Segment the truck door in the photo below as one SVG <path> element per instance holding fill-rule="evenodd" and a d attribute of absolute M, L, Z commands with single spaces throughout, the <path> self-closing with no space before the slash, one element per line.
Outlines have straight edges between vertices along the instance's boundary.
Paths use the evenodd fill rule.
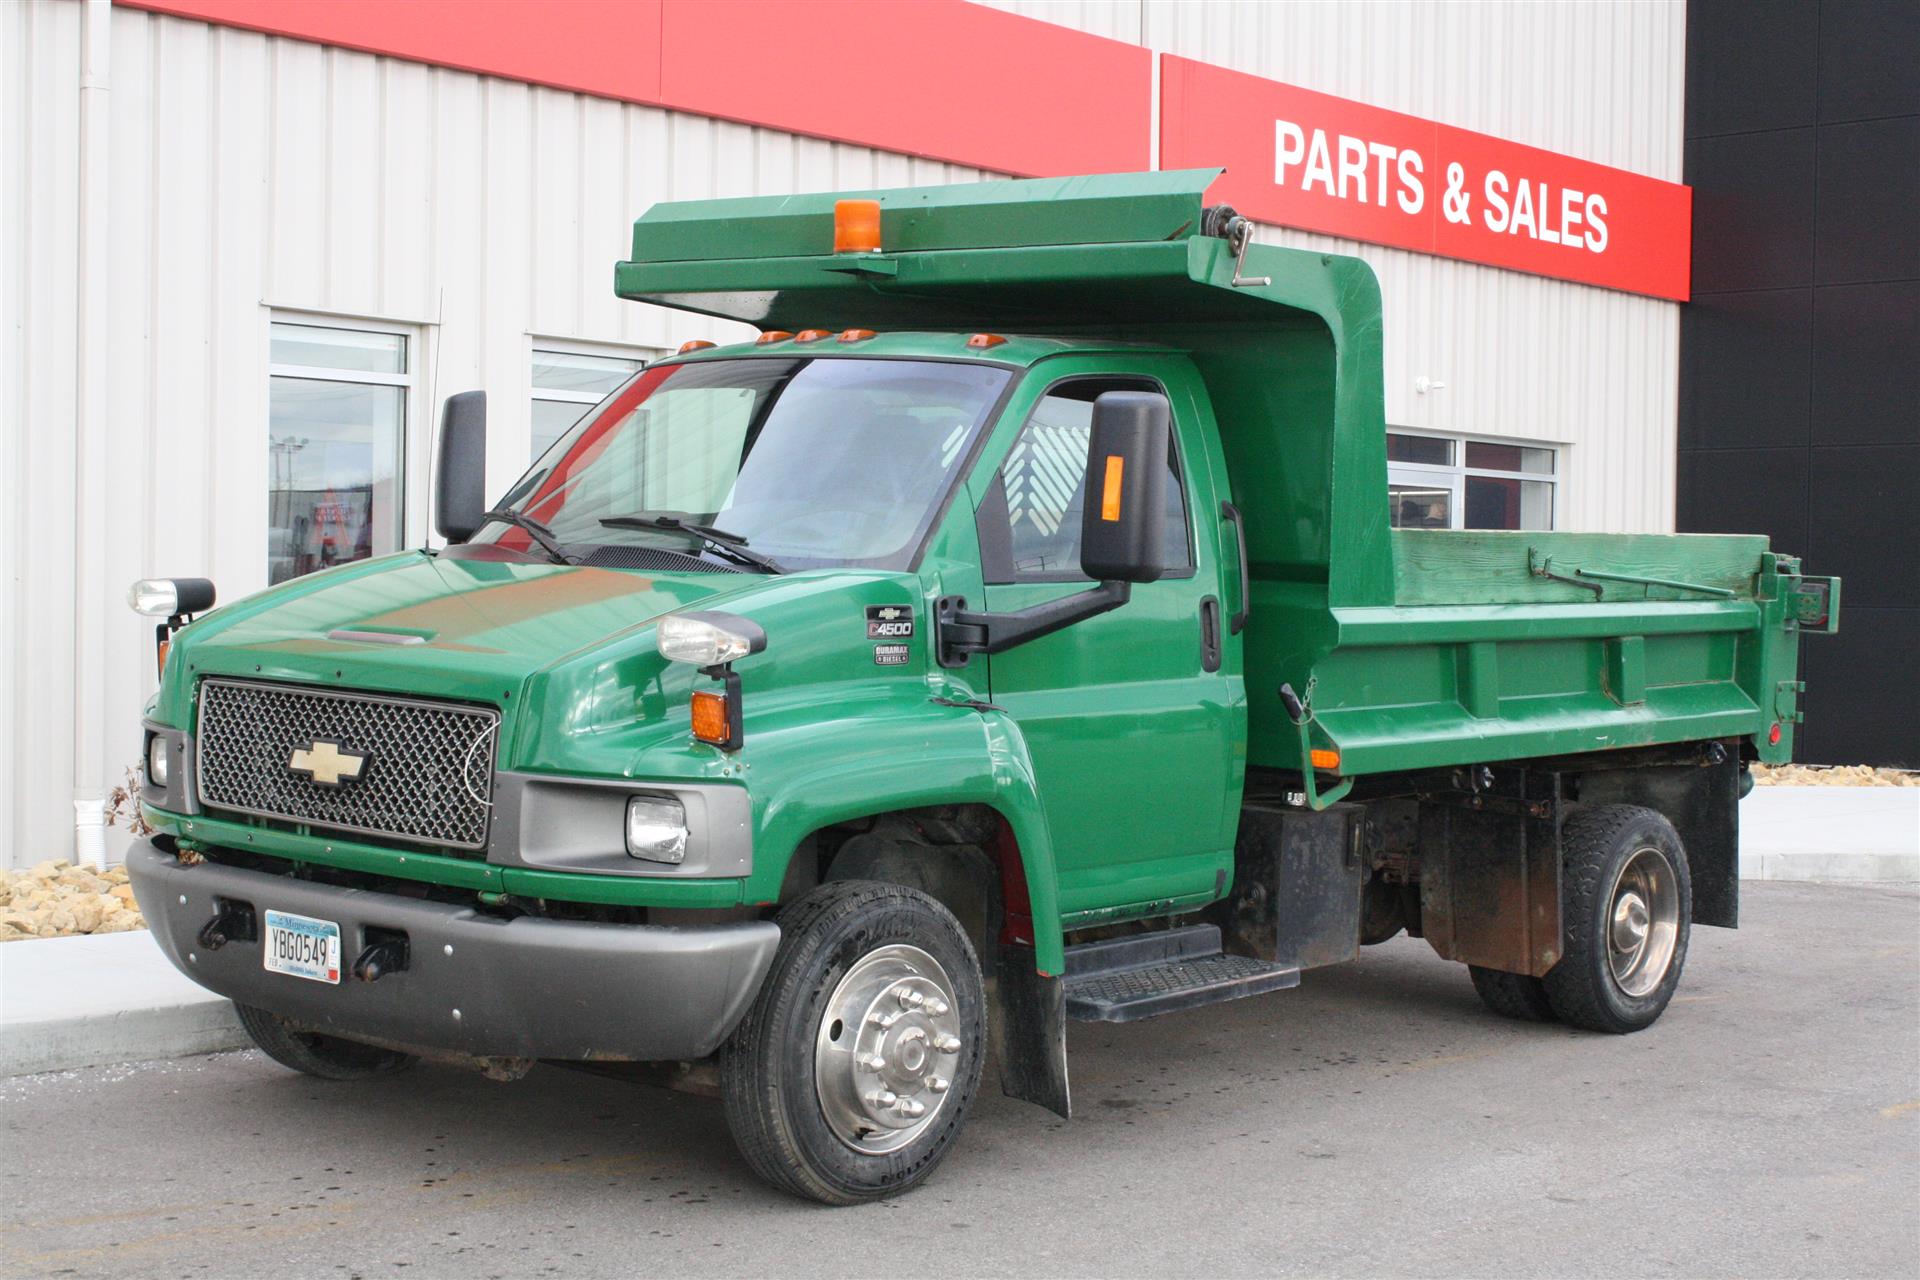
<path fill-rule="evenodd" d="M 1190 392 L 1192 372 L 1178 359 L 1086 357 L 1050 362 L 1029 376 L 1047 378 L 981 498 L 976 513 L 988 610 L 1015 611 L 1087 588 L 1078 561 L 1092 401 L 1106 390 L 1148 390 L 1170 395 L 1174 426 L 1167 502 L 1168 574 L 1157 582 L 1135 586 L 1129 604 L 989 659 L 991 697 L 1019 725 L 1033 758 L 1054 846 L 1062 911 L 1084 923 L 1173 900 L 1208 900 L 1218 895 L 1231 864 L 1242 780 L 1238 755 L 1245 715 L 1237 640 L 1229 647 L 1225 630 L 1213 447 Z"/>

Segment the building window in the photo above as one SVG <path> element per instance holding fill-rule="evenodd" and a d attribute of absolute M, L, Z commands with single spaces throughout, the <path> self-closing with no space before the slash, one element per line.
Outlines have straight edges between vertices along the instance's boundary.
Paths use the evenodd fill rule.
<path fill-rule="evenodd" d="M 627 355 L 602 354 L 537 346 L 532 353 L 531 459 L 536 460 L 590 409 L 623 383 L 657 353 L 644 352 Z"/>
<path fill-rule="evenodd" d="M 1387 438 L 1390 525 L 1397 528 L 1425 528 L 1541 530 L 1554 528 L 1556 517 L 1559 449 L 1548 445 L 1389 432 Z"/>
<path fill-rule="evenodd" d="M 404 538 L 403 482 L 408 398 L 413 381 L 412 342 L 405 331 L 276 321 L 270 325 L 269 518 L 268 558 L 270 583 L 398 550 Z"/>

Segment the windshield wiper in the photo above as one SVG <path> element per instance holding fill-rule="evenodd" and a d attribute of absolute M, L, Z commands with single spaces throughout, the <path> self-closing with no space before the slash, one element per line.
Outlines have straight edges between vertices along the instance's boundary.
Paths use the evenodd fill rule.
<path fill-rule="evenodd" d="M 683 519 L 679 516 L 663 513 L 638 513 L 601 518 L 600 523 L 605 527 L 663 531 L 685 534 L 703 541 L 724 557 L 771 574 L 784 574 L 787 570 L 775 560 L 749 549 L 747 539 L 741 535 Z"/>
<path fill-rule="evenodd" d="M 483 513 L 483 518 L 492 521 L 505 523 L 522 529 L 547 553 L 554 563 L 565 564 L 574 563 L 547 525 L 535 518 L 520 511 L 505 509 L 494 509 Z"/>

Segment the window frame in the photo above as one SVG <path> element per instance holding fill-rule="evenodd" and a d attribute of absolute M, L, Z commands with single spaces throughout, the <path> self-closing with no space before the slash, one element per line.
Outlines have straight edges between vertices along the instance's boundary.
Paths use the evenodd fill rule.
<path fill-rule="evenodd" d="M 265 306 L 266 322 L 261 331 L 267 376 L 265 425 L 267 437 L 269 493 L 272 481 L 271 458 L 271 383 L 277 377 L 403 388 L 398 459 L 400 473 L 393 488 L 401 505 L 397 551 L 428 544 L 429 487 L 433 430 L 420 431 L 415 425 L 432 418 L 432 406 L 423 403 L 432 385 L 432 371 L 437 349 L 438 326 L 366 315 Z M 390 334 L 405 339 L 406 373 L 396 374 L 277 363 L 272 360 L 273 328 L 281 324 L 363 333 Z M 261 564 L 270 576 L 270 553 L 263 551 Z"/>
<path fill-rule="evenodd" d="M 1095 581 L 1079 571 L 1023 572 L 1014 566 L 1011 550 L 1011 523 L 1003 477 L 1008 458 L 1003 457 L 994 469 L 987 490 L 975 512 L 976 537 L 979 545 L 983 586 L 1007 586 L 1027 584 L 1086 584 Z M 1168 401 L 1170 412 L 1169 449 L 1174 481 L 1179 487 L 1184 514 L 1187 566 L 1161 575 L 1160 581 L 1192 579 L 1199 571 L 1194 525 L 1194 500 L 1188 480 L 1190 470 L 1184 452 L 1172 397 L 1164 381 L 1155 375 L 1115 370 L 1110 372 L 1085 372 L 1066 374 L 1047 383 L 1033 400 L 1008 445 L 1008 457 L 1018 445 L 1040 405 L 1059 387 L 1078 382 L 1130 382 L 1157 393 Z"/>
<path fill-rule="evenodd" d="M 1436 464 L 1387 461 L 1387 484 L 1418 484 L 1450 491 L 1448 531 L 1498 531 L 1502 530 L 1468 530 L 1465 524 L 1465 486 L 1469 477 L 1516 480 L 1547 484 L 1549 501 L 1548 523 L 1544 532 L 1559 529 L 1563 511 L 1562 490 L 1566 472 L 1567 445 L 1528 438 L 1449 432 L 1389 425 L 1384 434 L 1448 441 L 1452 447 L 1453 463 Z M 1546 450 L 1553 456 L 1553 470 L 1548 473 L 1513 471 L 1467 466 L 1465 461 L 1468 444 L 1484 444 Z"/>
<path fill-rule="evenodd" d="M 526 402 L 526 427 L 527 465 L 530 469 L 546 451 L 534 451 L 534 402 L 575 403 L 582 405 L 581 416 L 626 385 L 632 378 L 669 354 L 668 350 L 647 346 L 588 341 L 551 337 L 529 331 L 525 365 L 527 384 Z M 534 369 L 540 352 L 608 359 L 637 360 L 636 365 L 611 392 L 599 395 L 539 387 L 534 384 Z"/>

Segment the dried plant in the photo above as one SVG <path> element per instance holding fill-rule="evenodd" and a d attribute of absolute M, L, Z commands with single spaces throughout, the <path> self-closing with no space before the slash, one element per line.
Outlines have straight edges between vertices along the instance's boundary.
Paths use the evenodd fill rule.
<path fill-rule="evenodd" d="M 127 767 L 123 784 L 113 788 L 106 797 L 105 824 L 109 826 L 124 825 L 131 834 L 137 837 L 149 835 L 155 828 L 146 821 L 140 809 L 139 801 L 141 786 L 139 768 Z"/>

